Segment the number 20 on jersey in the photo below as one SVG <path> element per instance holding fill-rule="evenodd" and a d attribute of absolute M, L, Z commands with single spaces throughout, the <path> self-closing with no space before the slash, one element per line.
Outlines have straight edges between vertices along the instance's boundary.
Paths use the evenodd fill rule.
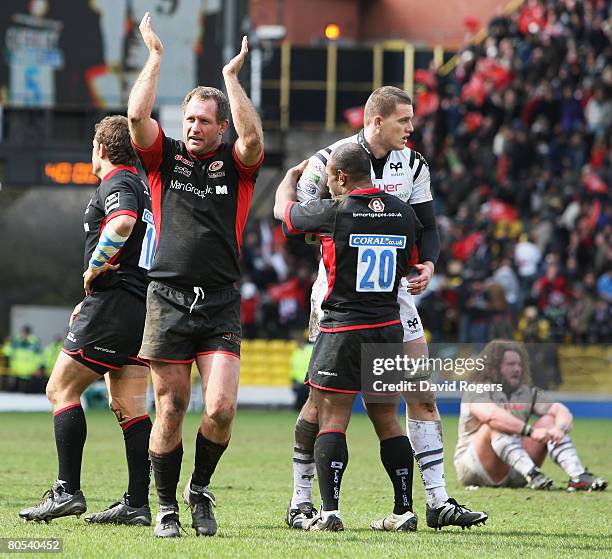
<path fill-rule="evenodd" d="M 393 290 L 395 278 L 397 261 L 397 250 L 406 248 L 406 236 L 400 236 L 369 234 L 350 234 L 349 246 L 357 248 L 356 287 L 356 292 L 389 292 Z"/>

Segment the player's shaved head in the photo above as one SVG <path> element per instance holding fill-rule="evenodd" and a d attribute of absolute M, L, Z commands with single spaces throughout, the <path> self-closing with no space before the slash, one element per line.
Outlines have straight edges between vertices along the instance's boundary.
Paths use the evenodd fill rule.
<path fill-rule="evenodd" d="M 230 110 L 229 102 L 227 96 L 217 88 L 204 86 L 198 86 L 188 93 L 184 99 L 182 106 L 184 112 L 187 105 L 191 100 L 193 98 L 203 101 L 210 99 L 214 100 L 217 108 L 216 113 L 216 118 L 218 123 L 221 123 L 228 119 Z"/>
<path fill-rule="evenodd" d="M 370 159 L 367 153 L 359 144 L 351 143 L 346 143 L 336 148 L 331 154 L 329 161 L 329 165 L 333 171 L 341 171 L 350 177 L 352 183 L 361 183 L 365 181 L 370 181 L 371 175 L 371 168 Z"/>
<path fill-rule="evenodd" d="M 128 120 L 125 116 L 116 115 L 106 117 L 95 125 L 95 139 L 98 143 L 105 146 L 108 159 L 113 165 L 135 165 L 137 160 L 136 156 L 131 143 Z"/>
<path fill-rule="evenodd" d="M 412 101 L 409 95 L 401 89 L 393 86 L 383 86 L 373 91 L 366 102 L 364 114 L 364 122 L 366 125 L 372 121 L 376 115 L 386 118 L 393 113 L 398 104 L 405 104 L 412 105 Z"/>

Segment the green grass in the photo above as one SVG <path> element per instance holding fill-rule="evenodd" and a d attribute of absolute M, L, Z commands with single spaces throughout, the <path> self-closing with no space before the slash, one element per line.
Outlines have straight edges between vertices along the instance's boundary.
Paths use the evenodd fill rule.
<path fill-rule="evenodd" d="M 181 508 L 181 515 L 187 534 L 179 540 L 160 541 L 153 538 L 151 528 L 90 526 L 74 517 L 56 520 L 49 524 L 25 524 L 16 516 L 21 507 L 34 504 L 56 475 L 56 460 L 51 417 L 47 414 L 0 414 L 0 538 L 63 538 L 64 556 L 105 558 L 154 557 L 335 557 L 485 557 L 612 557 L 611 493 L 569 494 L 562 490 L 542 493 L 529 490 L 487 489 L 468 491 L 458 486 L 451 461 L 456 435 L 456 418 L 445 418 L 446 470 L 449 493 L 462 503 L 491 514 L 486 526 L 467 531 L 450 527 L 438 532 L 426 528 L 424 493 L 417 473 L 414 484 L 415 510 L 421 519 L 418 533 L 372 533 L 368 527 L 370 519 L 389 513 L 392 505 L 391 486 L 378 459 L 378 445 L 366 417 L 355 416 L 348 431 L 350 462 L 343 481 L 341 506 L 346 530 L 342 533 L 305 533 L 287 529 L 282 519 L 291 493 L 291 454 L 294 413 L 239 410 L 229 451 L 223 458 L 211 488 L 219 501 L 216 513 L 220 528 L 216 538 L 195 538 L 188 511 Z M 102 509 L 122 495 L 126 481 L 122 435 L 110 412 L 89 412 L 88 421 L 89 435 L 85 450 L 82 485 L 90 511 Z M 573 436 L 585 464 L 599 474 L 612 479 L 610 421 L 577 421 Z M 185 457 L 179 492 L 191 472 L 198 417 L 190 414 L 185 423 Z M 549 461 L 544 468 L 563 488 L 567 477 Z"/>

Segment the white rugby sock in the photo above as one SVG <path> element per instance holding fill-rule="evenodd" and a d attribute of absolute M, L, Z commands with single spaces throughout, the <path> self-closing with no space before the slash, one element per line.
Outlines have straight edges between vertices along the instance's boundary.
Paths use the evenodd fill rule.
<path fill-rule="evenodd" d="M 585 470 L 577 454 L 577 452 L 570 437 L 566 435 L 560 442 L 556 443 L 551 442 L 547 443 L 548 453 L 553 461 L 573 480 L 582 474 Z"/>
<path fill-rule="evenodd" d="M 501 433 L 499 433 L 491 438 L 491 445 L 494 451 L 503 462 L 516 470 L 522 475 L 526 477 L 529 472 L 535 467 L 535 464 L 522 445 L 520 436 Z"/>
<path fill-rule="evenodd" d="M 407 431 L 426 491 L 427 503 L 431 508 L 438 508 L 449 498 L 445 488 L 442 430 L 440 421 L 420 421 L 407 418 Z"/>
<path fill-rule="evenodd" d="M 316 466 L 314 458 L 314 443 L 319 429 L 318 424 L 310 423 L 299 417 L 296 423 L 295 432 L 295 444 L 293 454 L 293 495 L 291 501 L 291 507 L 294 508 L 300 503 L 307 502 L 312 502 L 312 488 L 313 482 L 316 472 Z"/>

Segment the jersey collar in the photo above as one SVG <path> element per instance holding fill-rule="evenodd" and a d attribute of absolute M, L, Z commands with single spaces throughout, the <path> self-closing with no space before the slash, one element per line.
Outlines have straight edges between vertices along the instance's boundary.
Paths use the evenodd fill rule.
<path fill-rule="evenodd" d="M 120 171 L 125 170 L 130 172 L 134 174 L 138 174 L 138 172 L 136 168 L 132 166 L 118 165 L 120 166 L 117 166 L 105 175 L 101 180 L 104 181 L 109 179 L 113 176 Z"/>
<path fill-rule="evenodd" d="M 361 188 L 355 189 L 350 192 L 349 191 L 349 195 L 372 194 L 379 194 L 382 192 L 378 189 L 373 187 L 369 188 Z"/>
<path fill-rule="evenodd" d="M 381 162 L 386 161 L 389 156 L 391 152 L 390 150 L 384 157 L 379 159 L 374 156 L 372 149 L 365 137 L 364 129 L 361 129 L 357 136 L 357 141 L 369 155 L 372 161 Z"/>

